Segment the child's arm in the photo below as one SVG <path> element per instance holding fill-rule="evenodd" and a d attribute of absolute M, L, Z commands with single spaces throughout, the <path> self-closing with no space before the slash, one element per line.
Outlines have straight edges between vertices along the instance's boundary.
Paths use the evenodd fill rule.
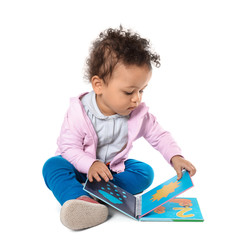
<path fill-rule="evenodd" d="M 86 135 L 84 131 L 84 127 L 83 122 L 81 118 L 81 114 L 79 114 L 78 104 L 71 104 L 65 116 L 62 126 L 61 130 L 60 135 L 57 142 L 58 146 L 58 152 L 61 156 L 67 160 L 80 172 L 87 174 L 89 169 L 96 160 L 96 156 L 94 156 L 94 150 L 92 155 L 84 151 L 85 146 L 84 145 L 84 141 L 86 141 Z"/>
<path fill-rule="evenodd" d="M 161 153 L 166 160 L 172 165 L 177 173 L 178 177 L 178 181 L 182 176 L 182 169 L 185 169 L 189 171 L 191 176 L 192 176 L 196 173 L 196 169 L 195 168 L 190 162 L 186 160 L 182 157 L 181 150 L 180 148 L 172 137 L 170 133 L 164 130 L 159 124 L 156 119 L 152 114 L 148 113 L 145 118 L 144 127 L 144 135 L 143 135 L 148 142 L 157 150 Z"/>
<path fill-rule="evenodd" d="M 178 155 L 182 156 L 181 150 L 180 148 L 169 132 L 163 129 L 157 121 L 156 117 L 149 113 L 146 114 L 143 124 L 143 137 L 157 150 L 162 154 L 166 161 L 170 164 L 171 159 L 175 156 Z"/>

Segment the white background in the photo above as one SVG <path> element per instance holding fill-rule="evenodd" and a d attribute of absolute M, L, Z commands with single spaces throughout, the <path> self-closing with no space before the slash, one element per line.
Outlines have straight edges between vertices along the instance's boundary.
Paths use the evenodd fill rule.
<path fill-rule="evenodd" d="M 102 0 L 98 1 L 9 1 L 0 1 L 0 102 L 1 116 L 0 120 L 1 200 L 1 239 L 25 238 L 54 239 L 114 239 L 119 232 L 125 238 L 128 234 L 139 239 L 196 239 L 224 237 L 231 239 L 239 239 L 239 180 L 239 149 L 240 119 L 239 115 L 240 45 L 239 25 L 240 19 L 238 1 L 204 1 L 152 1 L 129 0 L 113 1 Z M 195 187 L 183 194 L 184 197 L 197 197 L 205 220 L 205 223 L 143 223 L 135 221 L 114 210 L 110 211 L 111 218 L 104 224 L 87 230 L 74 232 L 67 229 L 60 223 L 59 216 L 60 206 L 45 185 L 41 174 L 43 163 L 55 153 L 57 139 L 63 119 L 69 103 L 69 98 L 92 89 L 83 80 L 84 64 L 91 43 L 101 31 L 109 27 L 118 27 L 120 24 L 137 32 L 151 40 L 153 47 L 161 56 L 161 68 L 154 69 L 151 83 L 144 93 L 144 100 L 164 128 L 170 131 L 182 148 L 184 156 L 194 164 L 198 171 L 193 180 Z M 153 187 L 173 176 L 175 172 L 165 161 L 160 154 L 150 147 L 146 140 L 138 140 L 129 156 L 150 163 L 155 168 L 155 178 Z"/>

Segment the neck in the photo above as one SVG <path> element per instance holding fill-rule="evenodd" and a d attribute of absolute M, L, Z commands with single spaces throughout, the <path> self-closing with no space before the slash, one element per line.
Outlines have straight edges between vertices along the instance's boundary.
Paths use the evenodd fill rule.
<path fill-rule="evenodd" d="M 103 115 L 108 116 L 114 115 L 117 114 L 113 112 L 103 101 L 100 95 L 96 95 L 96 102 L 99 109 Z"/>

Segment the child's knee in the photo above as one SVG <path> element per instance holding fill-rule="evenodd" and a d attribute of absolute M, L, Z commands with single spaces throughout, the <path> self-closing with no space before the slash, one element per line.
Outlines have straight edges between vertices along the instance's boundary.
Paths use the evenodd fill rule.
<path fill-rule="evenodd" d="M 150 186 L 153 181 L 154 175 L 154 171 L 152 167 L 146 163 L 142 162 L 137 162 L 136 169 L 132 169 L 135 171 L 140 174 L 144 182 L 145 180 L 146 182 L 146 184 Z"/>
<path fill-rule="evenodd" d="M 145 175 L 146 175 L 151 179 L 153 179 L 154 175 L 154 171 L 152 167 L 149 165 L 145 163 L 144 166 L 143 170 L 144 170 Z"/>
<path fill-rule="evenodd" d="M 60 156 L 54 156 L 46 161 L 43 167 L 42 171 L 43 177 L 47 185 L 47 180 L 53 173 L 59 169 L 63 168 L 64 166 L 64 165 L 68 164 L 67 160 L 66 160 Z"/>
<path fill-rule="evenodd" d="M 143 191 L 149 187 L 152 183 L 154 178 L 154 172 L 152 167 L 146 163 L 133 159 L 130 159 L 125 162 L 126 170 L 133 174 L 130 175 L 131 182 L 132 183 L 128 185 L 133 185 L 135 189 L 134 190 L 135 194 Z"/>
<path fill-rule="evenodd" d="M 52 166 L 56 166 L 58 161 L 59 161 L 59 159 L 56 155 L 55 157 L 53 157 L 47 160 L 43 166 L 42 172 L 43 174 L 44 177 L 48 171 L 54 167 Z"/>
<path fill-rule="evenodd" d="M 135 194 L 142 192 L 148 188 L 152 183 L 154 178 L 154 172 L 153 168 L 149 165 L 143 162 L 139 162 L 137 169 L 136 168 L 134 172 L 135 178 L 132 179 L 135 186 L 134 193 Z"/>
<path fill-rule="evenodd" d="M 143 170 L 142 172 L 143 178 L 142 182 L 143 180 L 143 186 L 145 189 L 149 187 L 152 183 L 154 178 L 154 172 L 153 168 L 149 165 L 145 163 L 144 164 Z"/>

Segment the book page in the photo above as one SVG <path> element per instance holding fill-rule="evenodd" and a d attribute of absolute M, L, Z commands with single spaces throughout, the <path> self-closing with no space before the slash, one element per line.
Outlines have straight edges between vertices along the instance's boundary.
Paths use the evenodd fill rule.
<path fill-rule="evenodd" d="M 171 199 L 179 195 L 180 194 L 193 186 L 193 184 L 189 174 L 187 171 L 183 171 L 183 175 L 181 179 L 178 181 L 176 176 L 161 184 L 155 188 L 142 195 L 142 206 L 141 217 L 146 214 L 150 212 L 159 206 L 165 203 Z"/>
<path fill-rule="evenodd" d="M 172 221 L 193 221 L 200 222 L 204 221 L 202 214 L 200 210 L 198 202 L 196 198 L 175 198 L 170 200 L 166 203 L 158 207 L 153 211 L 146 215 L 141 218 L 140 221 L 167 221 L 165 222 Z"/>
<path fill-rule="evenodd" d="M 99 182 L 95 181 L 91 182 L 87 181 L 84 187 L 84 190 L 91 194 L 104 202 L 105 202 L 118 210 L 135 219 L 136 219 L 135 214 L 136 216 L 135 210 L 136 212 L 136 197 L 123 189 L 117 186 L 110 182 L 106 182 L 103 180 Z"/>

